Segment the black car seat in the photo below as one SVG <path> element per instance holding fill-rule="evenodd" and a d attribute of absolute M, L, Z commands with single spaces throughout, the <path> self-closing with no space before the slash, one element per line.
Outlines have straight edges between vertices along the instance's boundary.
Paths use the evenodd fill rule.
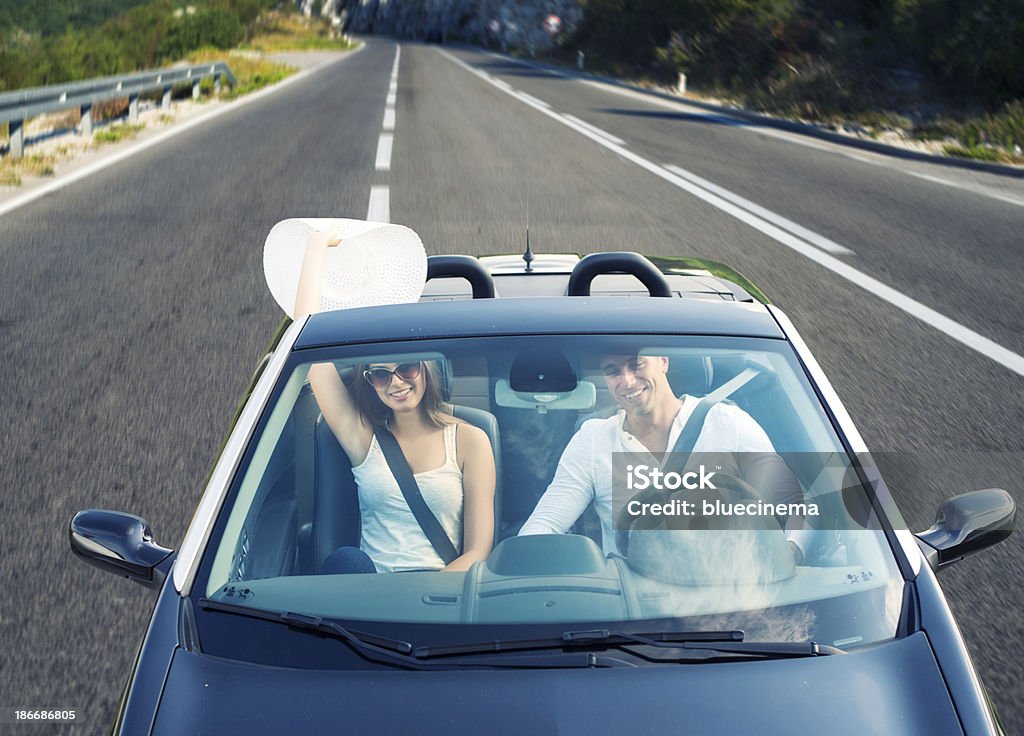
<path fill-rule="evenodd" d="M 304 453 L 306 460 L 296 465 L 307 465 L 309 469 L 305 478 L 299 480 L 300 494 L 307 494 L 307 514 L 312 518 L 302 523 L 300 531 L 300 553 L 304 546 L 307 552 L 299 555 L 302 572 L 317 574 L 322 563 L 336 548 L 343 546 L 358 546 L 360 537 L 360 517 L 357 492 L 350 461 L 321 415 L 310 390 L 306 386 L 299 401 L 305 405 L 295 409 L 303 415 L 302 420 L 308 428 L 308 432 L 296 432 L 296 453 Z M 491 412 L 471 407 L 452 405 L 452 412 L 455 417 L 482 429 L 490 441 L 495 460 L 497 481 L 495 491 L 495 530 L 500 529 L 501 491 L 501 459 L 500 440 L 497 420 Z M 450 371 L 441 384 L 446 400 L 450 394 Z"/>

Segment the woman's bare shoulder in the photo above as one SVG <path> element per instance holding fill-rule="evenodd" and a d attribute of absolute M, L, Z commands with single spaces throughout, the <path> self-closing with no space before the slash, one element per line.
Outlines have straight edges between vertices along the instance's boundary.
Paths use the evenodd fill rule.
<path fill-rule="evenodd" d="M 455 422 L 457 428 L 456 435 L 457 452 L 460 457 L 467 457 L 470 453 L 486 452 L 491 453 L 490 439 L 484 430 L 472 424 L 457 418 Z"/>
<path fill-rule="evenodd" d="M 484 440 L 489 442 L 487 433 L 479 427 L 460 418 L 454 418 L 454 422 L 457 426 L 457 436 L 462 437 L 472 437 L 478 440 Z"/>

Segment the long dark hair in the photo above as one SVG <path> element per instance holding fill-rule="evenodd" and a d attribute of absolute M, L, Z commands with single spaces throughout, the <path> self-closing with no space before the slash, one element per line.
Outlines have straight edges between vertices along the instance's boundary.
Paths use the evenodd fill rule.
<path fill-rule="evenodd" d="M 424 378 L 424 395 L 418 407 L 429 425 L 439 429 L 455 421 L 451 415 L 449 405 L 445 402 L 440 379 L 440 368 L 435 361 L 421 361 Z M 359 364 L 355 370 L 353 392 L 356 405 L 362 415 L 372 426 L 386 428 L 393 419 L 393 411 L 383 403 L 377 394 L 377 390 L 366 382 L 363 377 L 363 372 L 369 368 L 369 364 Z"/>

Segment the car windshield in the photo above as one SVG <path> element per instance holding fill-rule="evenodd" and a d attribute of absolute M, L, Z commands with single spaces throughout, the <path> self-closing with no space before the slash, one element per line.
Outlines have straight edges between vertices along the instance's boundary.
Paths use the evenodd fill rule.
<path fill-rule="evenodd" d="M 501 625 L 671 620 L 694 629 L 743 630 L 748 641 L 811 641 L 846 648 L 895 636 L 903 589 L 892 552 L 852 463 L 791 347 L 783 340 L 701 336 L 525 336 L 405 341 L 296 351 L 287 364 L 240 466 L 198 574 L 195 590 L 203 600 L 347 622 L 391 622 L 400 634 L 403 624 Z M 424 504 L 461 561 L 452 564 L 412 509 L 379 442 L 368 428 L 375 422 L 394 430 Z M 676 416 L 669 436 L 650 431 L 652 414 L 667 411 Z M 420 416 L 418 441 L 410 443 L 404 418 Z M 494 482 L 486 475 L 493 458 Z"/>

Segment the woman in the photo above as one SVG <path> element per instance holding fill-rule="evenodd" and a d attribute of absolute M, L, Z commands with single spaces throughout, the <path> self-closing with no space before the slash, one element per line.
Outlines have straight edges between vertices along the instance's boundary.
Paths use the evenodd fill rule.
<path fill-rule="evenodd" d="M 312 365 L 308 377 L 322 415 L 351 462 L 358 489 L 361 518 L 360 548 L 346 547 L 334 551 L 321 568 L 325 572 L 389 572 L 420 569 L 467 570 L 472 563 L 486 558 L 493 545 L 495 469 L 493 453 L 487 436 L 481 429 L 453 418 L 445 410 L 435 368 L 427 360 L 413 363 L 375 363 L 359 367 L 353 391 L 349 392 L 332 363 Z M 427 538 L 409 508 L 373 432 L 386 428 L 395 437 L 414 475 L 424 499 L 461 554 L 446 565 Z M 336 235 L 317 231 L 309 235 L 297 291 L 295 321 L 320 310 L 322 276 L 327 249 L 341 242 Z"/>

